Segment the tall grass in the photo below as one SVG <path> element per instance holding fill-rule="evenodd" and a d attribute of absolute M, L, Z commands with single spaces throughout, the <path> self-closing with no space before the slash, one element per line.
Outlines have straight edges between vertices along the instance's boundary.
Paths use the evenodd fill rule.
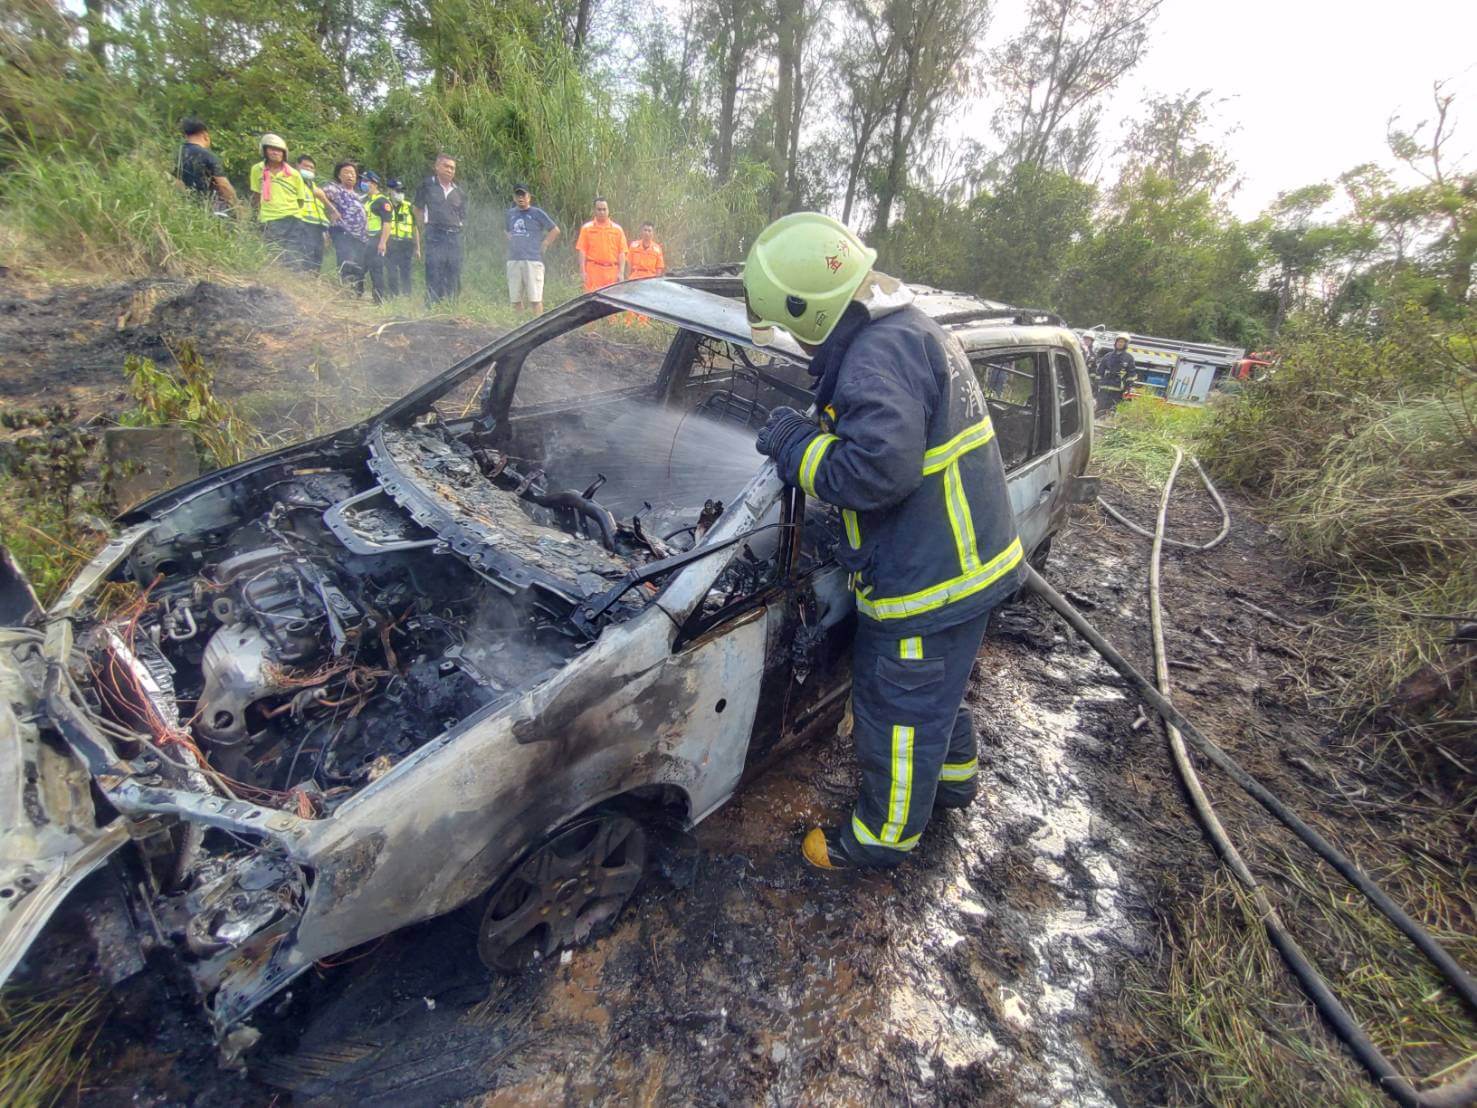
<path fill-rule="evenodd" d="M 1341 613 L 1352 633 L 1344 657 L 1354 672 L 1349 705 L 1380 703 L 1416 666 L 1441 658 L 1453 624 L 1438 617 L 1477 613 L 1477 360 L 1471 335 L 1412 310 L 1396 314 L 1374 337 L 1314 327 L 1292 337 L 1278 372 L 1221 407 L 1203 434 L 1205 457 L 1220 480 L 1262 496 L 1271 519 L 1283 529 L 1293 549 L 1329 574 L 1339 593 Z M 1453 718 L 1472 718 L 1477 692 L 1469 683 L 1462 697 L 1441 709 Z"/>
<path fill-rule="evenodd" d="M 1105 471 L 1155 485 L 1163 484 L 1173 461 L 1173 447 L 1177 446 L 1194 453 L 1199 436 L 1209 419 L 1209 408 L 1175 405 L 1153 396 L 1139 396 L 1123 402 L 1117 408 L 1111 423 L 1098 426 L 1094 433 L 1094 460 Z"/>
<path fill-rule="evenodd" d="M 177 189 L 170 175 L 170 156 L 161 149 L 132 152 L 113 158 L 94 158 L 76 151 L 63 154 L 24 147 L 0 184 L 0 196 L 8 222 L 20 232 L 10 263 L 36 270 L 72 268 L 118 276 L 201 276 L 223 272 L 251 275 L 261 272 L 274 258 L 252 222 L 214 217 L 201 202 Z"/>
<path fill-rule="evenodd" d="M 564 52 L 534 49 L 513 39 L 503 45 L 495 83 L 481 78 L 445 89 L 393 92 L 376 122 L 376 157 L 388 168 L 411 180 L 424 176 L 436 151 L 446 150 L 459 157 L 458 179 L 494 221 L 485 234 L 469 237 L 469 250 L 479 237 L 489 259 L 500 266 L 505 254 L 501 217 L 515 182 L 528 183 L 536 201 L 561 224 L 565 236 L 551 260 L 563 275 L 573 275 L 573 239 L 598 193 L 609 198 L 613 217 L 633 238 L 643 220 L 652 220 L 674 266 L 731 260 L 767 219 L 762 203 L 768 169 L 743 162 L 727 183 L 719 184 L 707 173 L 701 137 L 689 133 L 666 107 L 641 96 L 620 103 Z"/>
<path fill-rule="evenodd" d="M 61 1102 L 75 1087 L 87 1067 L 86 1049 L 96 1035 L 105 994 L 89 982 L 42 993 L 10 988 L 0 994 L 0 1102 L 12 1108 L 48 1108 Z"/>

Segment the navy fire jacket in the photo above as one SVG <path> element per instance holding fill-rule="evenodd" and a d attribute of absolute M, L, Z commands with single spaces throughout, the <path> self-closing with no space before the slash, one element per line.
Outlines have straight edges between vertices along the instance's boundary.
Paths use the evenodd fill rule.
<path fill-rule="evenodd" d="M 782 476 L 814 497 L 841 509 L 846 534 L 836 553 L 839 562 L 852 573 L 859 612 L 905 637 L 952 626 L 988 610 L 1015 591 L 1022 554 L 999 450 L 980 386 L 960 344 L 920 310 L 910 305 L 874 317 L 859 303 L 854 303 L 812 360 L 811 372 L 819 377 L 817 397 L 820 427 L 815 434 L 789 447 L 777 461 Z"/>

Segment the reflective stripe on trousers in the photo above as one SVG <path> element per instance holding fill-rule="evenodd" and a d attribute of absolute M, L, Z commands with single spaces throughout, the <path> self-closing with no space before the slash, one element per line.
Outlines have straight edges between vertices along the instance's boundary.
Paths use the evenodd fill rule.
<path fill-rule="evenodd" d="M 878 625 L 861 625 L 853 649 L 853 736 L 862 773 L 862 787 L 851 820 L 841 831 L 851 853 L 869 864 L 894 865 L 916 846 L 939 793 L 947 792 L 952 800 L 968 801 L 977 786 L 976 742 L 971 715 L 961 703 L 988 618 L 988 613 L 933 634 L 900 638 Z"/>

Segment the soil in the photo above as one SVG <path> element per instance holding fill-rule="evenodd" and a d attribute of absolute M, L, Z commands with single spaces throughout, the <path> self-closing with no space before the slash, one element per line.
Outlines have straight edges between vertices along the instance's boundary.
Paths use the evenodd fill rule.
<path fill-rule="evenodd" d="M 0 407 L 70 406 L 82 420 L 115 415 L 131 405 L 122 369 L 128 356 L 149 358 L 162 366 L 171 365 L 181 343 L 189 342 L 215 375 L 214 391 L 227 400 L 254 399 L 252 417 L 268 433 L 354 417 L 379 406 L 490 342 L 500 330 L 465 320 L 433 319 L 370 322 L 357 318 L 351 304 L 330 298 L 309 305 L 273 288 L 160 278 L 105 285 L 44 285 L 0 275 Z M 304 396 L 327 410 L 304 411 Z"/>
<path fill-rule="evenodd" d="M 605 936 L 515 979 L 489 975 L 475 956 L 475 920 L 464 912 L 389 936 L 310 974 L 253 1022 L 264 1034 L 243 1075 L 219 1069 L 204 1048 L 208 1032 L 185 996 L 157 976 L 127 1017 L 109 1022 L 95 1046 L 83 1104 L 348 1104 L 825 1103 L 1158 1104 L 1178 1099 L 1162 1057 L 1177 1045 L 1148 1041 L 1123 993 L 1130 966 L 1152 977 L 1164 956 L 1164 920 L 1179 896 L 1198 895 L 1218 863 L 1190 817 L 1157 723 L 1144 723 L 1123 681 L 1036 600 L 1001 609 L 978 659 L 968 698 L 981 738 L 982 797 L 972 808 L 936 817 L 908 865 L 890 874 L 831 877 L 806 868 L 797 850 L 805 829 L 845 818 L 857 777 L 849 740 L 832 736 L 771 769 L 674 847 Z M 1293 676 L 1297 633 L 1235 600 L 1237 595 L 1296 624 L 1317 614 L 1321 602 L 1271 535 L 1231 499 L 1235 525 L 1228 541 L 1211 553 L 1165 552 L 1164 597 L 1171 655 L 1198 668 L 1174 670 L 1177 703 L 1299 811 L 1326 808 L 1289 755 L 1316 764 L 1328 739 Z M 242 391 L 293 378 L 311 328 L 288 312 L 265 290 L 144 282 L 80 290 L 0 290 L 0 397 L 57 399 L 59 391 L 81 408 L 117 409 L 121 351 L 159 353 L 171 328 L 182 327 Z M 1148 545 L 1083 507 L 1056 541 L 1047 574 L 1138 666 L 1150 669 L 1145 582 Z M 370 380 L 406 384 L 486 341 L 487 329 L 441 322 L 408 325 L 345 348 Z M 1175 535 L 1193 542 L 1213 536 L 1219 517 L 1187 477 L 1170 512 Z M 1227 783 L 1207 776 L 1212 796 L 1232 809 L 1231 830 L 1260 822 Z M 1104 493 L 1135 519 L 1153 520 L 1149 493 L 1114 487 Z M 145 325 L 119 324 L 141 295 L 153 300 Z M 1320 822 L 1337 837 L 1345 814 L 1325 809 Z"/>

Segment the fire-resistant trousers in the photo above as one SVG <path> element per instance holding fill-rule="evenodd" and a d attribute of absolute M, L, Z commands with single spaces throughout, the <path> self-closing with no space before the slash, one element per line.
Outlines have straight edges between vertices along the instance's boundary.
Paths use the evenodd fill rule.
<path fill-rule="evenodd" d="M 987 612 L 965 622 L 924 636 L 901 636 L 881 622 L 861 618 L 853 649 L 853 736 L 862 777 L 861 790 L 851 820 L 841 828 L 846 854 L 865 865 L 898 865 L 916 845 L 930 817 L 936 798 L 956 807 L 966 805 L 977 792 L 977 746 L 973 722 L 962 700 L 990 616 Z"/>

